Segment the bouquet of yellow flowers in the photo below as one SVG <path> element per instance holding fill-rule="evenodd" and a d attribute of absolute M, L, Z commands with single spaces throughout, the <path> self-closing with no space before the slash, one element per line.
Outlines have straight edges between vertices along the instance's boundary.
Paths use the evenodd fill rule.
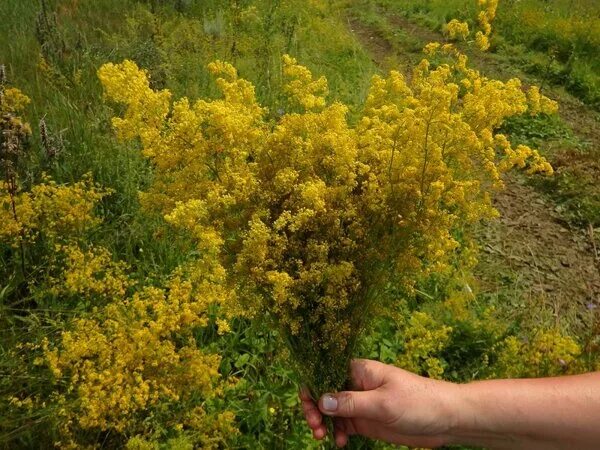
<path fill-rule="evenodd" d="M 291 57 L 283 56 L 283 70 L 289 102 L 285 113 L 271 116 L 257 101 L 252 83 L 240 78 L 233 66 L 219 61 L 209 64 L 223 98 L 190 102 L 186 97 L 173 102 L 169 90 L 152 91 L 147 74 L 132 62 L 104 65 L 98 72 L 108 98 L 127 107 L 123 115 L 112 120 L 120 139 L 139 139 L 143 153 L 154 165 L 153 184 L 140 196 L 144 208 L 162 213 L 168 223 L 187 232 L 197 243 L 196 253 L 218 252 L 228 287 L 235 289 L 235 313 L 264 317 L 279 329 L 298 371 L 315 396 L 344 388 L 358 337 L 376 314 L 395 305 L 384 288 L 391 279 L 409 295 L 417 280 L 433 272 L 443 272 L 460 245 L 453 233 L 458 229 L 496 215 L 489 192 L 502 186 L 501 173 L 516 165 L 533 172 L 551 172 L 551 167 L 536 151 L 524 146 L 513 147 L 497 129 L 507 117 L 524 113 L 556 110 L 556 104 L 533 90 L 528 94 L 516 79 L 505 82 L 488 79 L 468 67 L 466 58 L 451 45 L 431 45 L 425 50 L 439 61 L 435 68 L 426 58 L 415 68 L 409 81 L 395 70 L 386 78 L 375 75 L 360 118 L 354 123 L 349 122 L 347 105 L 326 101 L 327 80 L 315 77 Z"/>

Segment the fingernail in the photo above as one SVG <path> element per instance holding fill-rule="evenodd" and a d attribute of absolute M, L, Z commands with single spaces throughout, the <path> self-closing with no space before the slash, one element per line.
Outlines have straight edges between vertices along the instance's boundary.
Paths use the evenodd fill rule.
<path fill-rule="evenodd" d="M 336 411 L 338 406 L 338 402 L 336 398 L 333 395 L 329 394 L 325 394 L 323 397 L 322 403 L 323 407 L 324 410 L 330 412 L 335 412 Z"/>

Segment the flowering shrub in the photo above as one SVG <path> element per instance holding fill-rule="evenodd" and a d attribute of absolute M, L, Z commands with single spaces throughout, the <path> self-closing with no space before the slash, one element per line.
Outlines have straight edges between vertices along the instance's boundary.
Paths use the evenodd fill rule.
<path fill-rule="evenodd" d="M 31 243 L 39 238 L 43 238 L 51 242 L 63 242 L 76 236 L 82 236 L 83 232 L 97 225 L 100 221 L 93 215 L 93 210 L 100 199 L 109 194 L 110 190 L 103 189 L 93 184 L 89 177 L 71 185 L 60 185 L 46 176 L 41 183 L 34 185 L 30 191 L 21 192 L 11 195 L 10 188 L 6 182 L 0 183 L 0 237 L 5 243 L 14 247 L 18 246 L 20 242 Z M 14 201 L 14 211 L 11 205 Z"/>
<path fill-rule="evenodd" d="M 5 66 L 0 64 L 0 168 L 3 174 L 3 178 L 0 182 L 0 202 L 2 206 L 0 213 L 4 216 L 0 226 L 0 236 L 3 242 L 10 239 L 9 245 L 19 246 L 18 241 L 24 237 L 16 210 L 16 196 L 18 191 L 17 168 L 24 150 L 24 146 L 32 132 L 29 124 L 22 121 L 20 115 L 31 100 L 18 89 L 6 86 Z M 21 257 L 24 258 L 22 245 L 21 247 Z"/>
<path fill-rule="evenodd" d="M 498 0 L 478 0 L 479 10 L 477 21 L 480 28 L 475 34 L 475 43 L 481 51 L 485 51 L 489 49 L 490 45 L 489 38 L 491 34 L 492 30 L 491 24 L 495 17 L 498 4 Z M 466 40 L 470 33 L 468 24 L 455 19 L 453 19 L 445 25 L 444 30 L 445 34 L 452 40 Z"/>
<path fill-rule="evenodd" d="M 532 336 L 531 341 L 513 336 L 509 337 L 501 344 L 497 362 L 494 368 L 494 375 L 497 376 L 514 378 L 519 377 L 555 376 L 567 373 L 575 373 L 577 368 L 576 359 L 582 353 L 582 349 L 571 337 L 563 335 L 559 330 L 537 330 Z"/>
<path fill-rule="evenodd" d="M 180 440 L 182 445 L 218 448 L 237 431 L 233 423 L 234 415 L 223 408 L 212 407 L 230 383 L 222 380 L 219 373 L 220 357 L 213 352 L 201 348 L 196 340 L 202 329 L 214 323 L 220 332 L 226 332 L 229 326 L 218 306 L 224 311 L 231 294 L 224 286 L 224 271 L 215 257 L 218 252 L 203 241 L 202 252 L 193 262 L 180 265 L 164 283 L 137 282 L 130 276 L 131 268 L 125 262 L 116 260 L 107 248 L 90 242 L 89 231 L 99 228 L 102 221 L 95 213 L 97 204 L 112 191 L 95 184 L 89 175 L 72 184 L 60 184 L 45 175 L 28 189 L 22 188 L 18 175 L 19 162 L 30 127 L 18 117 L 29 100 L 16 89 L 5 89 L 0 84 L 0 111 L 3 115 L 0 158 L 5 178 L 0 184 L 0 241 L 8 255 L 20 252 L 23 277 L 36 273 L 26 289 L 38 306 L 58 304 L 68 306 L 67 300 L 74 299 L 77 309 L 87 304 L 93 305 L 92 311 L 66 321 L 51 321 L 53 338 L 18 344 L 17 350 L 26 349 L 31 355 L 13 351 L 10 356 L 28 366 L 28 378 L 49 377 L 48 368 L 53 376 L 50 393 L 26 392 L 21 386 L 8 399 L 9 406 L 30 416 L 37 409 L 51 408 L 60 440 L 56 446 L 80 448 L 88 443 L 96 444 L 97 434 L 102 433 L 116 445 L 126 444 L 131 448 L 147 439 L 159 443 L 161 433 Z M 28 249 L 37 251 L 35 260 L 29 257 Z M 33 318 L 36 310 L 32 304 L 31 313 Z"/>
<path fill-rule="evenodd" d="M 496 15 L 496 11 L 498 4 L 498 0 L 479 0 L 479 4 L 480 10 L 478 16 L 478 22 L 481 30 L 476 32 L 475 39 L 476 43 L 480 50 L 484 51 L 490 48 L 489 37 L 492 31 L 491 24 Z"/>
<path fill-rule="evenodd" d="M 386 79 L 375 75 L 359 122 L 352 127 L 346 119 L 347 107 L 339 102 L 327 103 L 325 78 L 315 79 L 291 57 L 284 57 L 284 74 L 288 80 L 286 91 L 301 109 L 284 114 L 274 123 L 267 121 L 265 111 L 256 101 L 252 84 L 240 78 L 232 66 L 219 61 L 210 65 L 224 98 L 191 103 L 186 97 L 172 103 L 169 90 L 152 91 L 146 73 L 130 61 L 103 66 L 98 72 L 108 98 L 127 107 L 123 116 L 112 120 L 120 138 L 139 138 L 144 153 L 155 165 L 155 182 L 141 197 L 146 208 L 161 211 L 170 223 L 187 231 L 203 250 L 206 245 L 215 248 L 226 270 L 228 283 L 237 290 L 240 302 L 248 313 L 267 314 L 281 331 L 302 376 L 315 393 L 339 389 L 346 381 L 346 368 L 361 330 L 368 325 L 375 308 L 391 306 L 381 291 L 386 280 L 392 277 L 409 293 L 418 277 L 446 269 L 449 258 L 459 246 L 452 230 L 497 215 L 491 203 L 490 190 L 501 186 L 500 173 L 516 165 L 534 172 L 551 173 L 551 167 L 537 152 L 525 147 L 512 148 L 506 137 L 495 132 L 505 118 L 528 111 L 528 99 L 516 78 L 505 83 L 488 79 L 466 66 L 466 57 L 447 45 L 443 48 L 449 61 L 434 68 L 426 58 L 415 69 L 410 83 L 393 70 Z M 546 99 L 543 107 L 555 106 Z"/>
<path fill-rule="evenodd" d="M 443 374 L 444 370 L 440 360 L 436 355 L 441 350 L 447 346 L 452 331 L 451 327 L 437 323 L 426 313 L 418 311 L 412 315 L 406 328 L 404 337 L 406 341 L 405 348 L 403 353 L 396 362 L 400 367 L 415 373 L 424 373 L 431 378 L 441 378 Z"/>
<path fill-rule="evenodd" d="M 50 280 L 51 287 L 47 291 L 56 297 L 75 296 L 82 298 L 101 298 L 109 300 L 115 298 L 124 298 L 127 289 L 133 285 L 133 281 L 126 274 L 128 267 L 123 261 L 114 262 L 112 255 L 105 247 L 92 247 L 86 250 L 75 244 L 61 246 L 56 244 L 55 251 L 60 257 L 63 267 L 58 278 Z"/>
<path fill-rule="evenodd" d="M 236 431 L 233 424 L 234 414 L 224 410 L 216 414 L 208 408 L 211 400 L 221 396 L 226 385 L 220 380 L 218 355 L 199 349 L 194 336 L 194 331 L 209 324 L 209 306 L 226 298 L 221 288 L 208 279 L 219 276 L 204 266 L 201 273 L 193 267 L 177 270 L 164 288 L 144 287 L 127 298 L 117 297 L 105 307 L 96 310 L 88 317 L 75 319 L 71 330 L 63 332 L 57 347 L 45 342 L 45 358 L 56 379 L 64 383 L 65 388 L 57 390 L 54 401 L 59 405 L 58 413 L 64 444 L 76 444 L 82 431 L 96 430 L 113 432 L 126 436 L 150 437 L 167 426 L 171 434 L 180 435 L 190 445 L 200 445 L 204 448 L 216 448 Z"/>

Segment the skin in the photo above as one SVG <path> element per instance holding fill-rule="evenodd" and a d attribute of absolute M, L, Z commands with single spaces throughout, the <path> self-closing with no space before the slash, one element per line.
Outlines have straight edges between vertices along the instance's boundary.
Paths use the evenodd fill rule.
<path fill-rule="evenodd" d="M 334 416 L 336 446 L 342 447 L 347 444 L 349 436 L 357 434 L 395 444 L 429 448 L 452 444 L 474 445 L 494 449 L 600 449 L 600 372 L 581 375 L 539 379 L 494 380 L 457 384 L 425 378 L 392 366 L 369 360 L 354 360 L 351 369 L 352 391 L 324 395 L 316 403 L 304 389 L 300 395 L 306 420 L 316 439 L 323 439 L 327 433 L 322 415 Z"/>

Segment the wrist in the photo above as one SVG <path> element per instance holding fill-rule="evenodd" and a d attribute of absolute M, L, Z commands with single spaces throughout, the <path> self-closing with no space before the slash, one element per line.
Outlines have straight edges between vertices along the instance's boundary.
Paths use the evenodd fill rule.
<path fill-rule="evenodd" d="M 458 444 L 460 436 L 467 427 L 468 416 L 465 412 L 465 402 L 463 385 L 445 381 L 431 380 L 435 387 L 432 391 L 436 394 L 432 397 L 433 403 L 433 409 L 438 412 L 436 420 L 439 426 L 434 432 L 432 437 L 437 437 L 442 440 L 444 445 Z"/>
<path fill-rule="evenodd" d="M 447 444 L 455 444 L 459 443 L 460 437 L 465 433 L 472 429 L 471 419 L 474 414 L 474 409 L 465 398 L 465 385 L 447 382 L 444 387 L 443 405 L 446 427 Z"/>
<path fill-rule="evenodd" d="M 477 432 L 479 428 L 477 424 L 479 415 L 479 401 L 473 397 L 472 383 L 467 384 L 454 384 L 452 415 L 449 432 L 451 443 L 458 443 L 464 440 L 465 437 Z"/>
<path fill-rule="evenodd" d="M 482 446 L 487 448 L 504 449 L 512 449 L 513 436 L 509 433 L 504 432 L 500 423 L 494 412 L 501 400 L 494 397 L 494 387 L 485 382 L 475 382 L 454 385 L 451 427 L 448 434 L 449 444 L 456 444 Z"/>

